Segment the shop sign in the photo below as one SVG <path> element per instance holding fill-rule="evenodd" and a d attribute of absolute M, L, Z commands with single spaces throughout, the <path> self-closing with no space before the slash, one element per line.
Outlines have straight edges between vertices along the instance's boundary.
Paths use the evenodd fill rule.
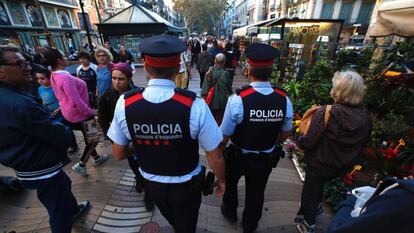
<path fill-rule="evenodd" d="M 298 34 L 304 34 L 302 35 L 311 34 L 320 34 L 319 25 L 314 25 L 312 26 L 307 26 L 291 27 L 288 29 L 292 32 Z"/>

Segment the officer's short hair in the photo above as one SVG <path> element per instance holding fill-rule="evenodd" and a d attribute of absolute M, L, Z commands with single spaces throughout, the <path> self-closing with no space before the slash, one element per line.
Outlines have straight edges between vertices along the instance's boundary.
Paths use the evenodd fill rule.
<path fill-rule="evenodd" d="M 154 76 L 156 76 L 160 78 L 170 78 L 176 74 L 177 74 L 180 68 L 180 66 L 173 67 L 169 68 L 159 68 L 151 66 L 147 64 L 145 64 L 145 68 L 148 73 Z"/>
<path fill-rule="evenodd" d="M 1 45 L 0 48 L 0 66 L 6 64 L 8 61 L 5 60 L 4 55 L 7 52 L 16 52 L 14 53 L 20 52 L 19 48 L 13 45 Z"/>
<path fill-rule="evenodd" d="M 365 86 L 364 81 L 360 74 L 354 71 L 347 70 L 345 71 L 339 71 L 335 73 L 332 79 L 332 88 L 330 92 L 331 97 L 333 98 L 335 102 L 343 104 L 351 105 L 355 106 L 361 104 L 364 98 L 365 94 Z"/>
<path fill-rule="evenodd" d="M 258 80 L 262 81 L 266 81 L 270 78 L 273 71 L 273 66 L 259 67 L 250 66 L 250 74 L 256 78 Z"/>

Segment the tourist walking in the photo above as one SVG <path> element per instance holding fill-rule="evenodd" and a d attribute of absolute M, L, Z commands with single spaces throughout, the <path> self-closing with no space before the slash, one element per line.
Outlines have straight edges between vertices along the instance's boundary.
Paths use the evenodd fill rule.
<path fill-rule="evenodd" d="M 85 122 L 94 118 L 95 114 L 95 110 L 92 109 L 89 103 L 87 86 L 84 81 L 69 74 L 64 68 L 67 64 L 67 60 L 59 50 L 52 48 L 48 48 L 44 54 L 46 60 L 52 68 L 51 81 L 52 86 L 60 105 L 62 114 L 66 120 L 65 124 L 69 125 L 74 130 L 81 130 L 85 141 L 85 147 L 79 162 L 72 167 L 75 172 L 82 176 L 87 176 L 87 172 L 86 163 L 91 155 L 93 158 L 92 164 L 96 166 L 107 160 L 109 156 L 105 155 L 99 156 L 95 149 L 97 143 L 88 144 L 86 133 Z"/>
<path fill-rule="evenodd" d="M 77 55 L 81 64 L 77 68 L 76 73 L 78 78 L 82 79 L 86 83 L 88 91 L 89 101 L 91 106 L 96 109 L 97 107 L 97 65 L 91 63 L 91 58 L 89 54 L 89 53 L 84 50 L 80 50 Z"/>
<path fill-rule="evenodd" d="M 206 99 L 206 98 L 209 93 L 211 88 L 214 88 L 214 93 L 211 100 L 209 107 L 218 125 L 220 125 L 222 121 L 224 113 L 228 98 L 232 93 L 232 82 L 230 73 L 224 69 L 226 61 L 224 54 L 219 53 L 216 57 L 214 62 L 214 66 L 206 77 L 205 81 L 204 81 L 201 93 L 202 98 Z"/>
<path fill-rule="evenodd" d="M 78 204 L 71 190 L 71 181 L 62 168 L 70 162 L 65 150 L 71 145 L 72 133 L 70 128 L 52 119 L 48 110 L 36 101 L 36 99 L 21 92 L 22 88 L 31 82 L 31 66 L 15 46 L 0 46 L 0 120 L 0 163 L 15 170 L 17 176 L 24 188 L 36 190 L 37 196 L 39 200 L 48 212 L 50 228 L 52 233 L 70 233 L 74 220 L 84 212 L 89 205 L 88 201 Z"/>
<path fill-rule="evenodd" d="M 200 89 L 202 89 L 205 76 L 210 67 L 210 65 L 211 59 L 212 59 L 207 51 L 207 44 L 204 43 L 201 47 L 202 47 L 202 52 L 198 55 L 198 59 L 197 66 L 196 66 L 200 76 Z"/>
<path fill-rule="evenodd" d="M 111 53 L 106 49 L 102 47 L 98 47 L 95 52 L 95 57 L 98 63 L 97 76 L 97 96 L 100 97 L 106 91 L 111 87 L 112 80 L 111 79 L 111 70 L 113 65 L 112 60 L 113 62 L 113 57 Z"/>

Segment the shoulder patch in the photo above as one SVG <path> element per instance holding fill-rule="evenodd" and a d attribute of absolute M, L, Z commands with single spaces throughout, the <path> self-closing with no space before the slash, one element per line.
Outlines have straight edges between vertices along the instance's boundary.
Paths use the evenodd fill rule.
<path fill-rule="evenodd" d="M 236 90 L 236 94 L 239 95 L 240 95 L 241 92 L 246 90 L 252 88 L 250 85 L 246 85 L 242 87 L 241 87 Z"/>
<path fill-rule="evenodd" d="M 276 93 L 285 97 L 286 97 L 286 92 L 282 89 L 276 86 L 272 86 L 272 87 Z"/>
<path fill-rule="evenodd" d="M 137 87 L 128 91 L 124 94 L 124 99 L 128 99 L 127 98 L 132 96 L 136 94 L 137 93 L 141 93 L 146 89 L 142 87 Z"/>
<path fill-rule="evenodd" d="M 193 92 L 188 90 L 179 88 L 175 88 L 175 93 L 177 93 L 177 94 L 191 98 L 193 100 L 197 97 L 196 93 Z"/>

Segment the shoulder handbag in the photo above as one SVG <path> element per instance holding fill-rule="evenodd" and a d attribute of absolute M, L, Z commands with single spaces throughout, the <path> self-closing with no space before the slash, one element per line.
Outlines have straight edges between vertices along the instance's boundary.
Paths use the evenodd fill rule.
<path fill-rule="evenodd" d="M 103 136 L 102 130 L 101 130 L 97 121 L 96 118 L 92 118 L 82 122 L 82 127 L 85 133 L 86 140 L 88 144 L 97 144 L 99 141 Z"/>
<path fill-rule="evenodd" d="M 300 132 L 304 135 L 306 135 L 309 129 L 311 122 L 313 114 L 319 109 L 322 107 L 318 105 L 313 105 L 311 108 L 306 111 L 302 118 L 300 122 L 299 127 Z M 324 119 L 324 128 L 325 128 L 328 122 L 330 117 L 330 113 L 332 106 L 333 105 L 326 105 Z"/>

